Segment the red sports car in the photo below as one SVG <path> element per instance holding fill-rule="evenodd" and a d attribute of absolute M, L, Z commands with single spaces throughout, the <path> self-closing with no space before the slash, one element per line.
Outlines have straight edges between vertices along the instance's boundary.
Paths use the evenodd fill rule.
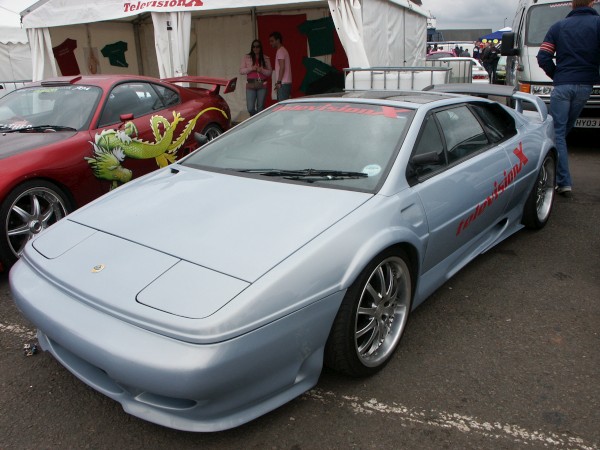
<path fill-rule="evenodd" d="M 183 77 L 164 80 L 135 76 L 106 75 L 65 77 L 34 83 L 0 98 L 0 269 L 7 269 L 19 256 L 28 240 L 70 212 L 131 179 L 173 162 L 197 148 L 193 132 L 199 132 L 212 139 L 231 127 L 230 109 L 219 93 L 221 86 L 225 86 L 224 93 L 234 91 L 236 81 L 202 77 Z M 209 84 L 211 88 L 183 87 L 174 83 Z"/>

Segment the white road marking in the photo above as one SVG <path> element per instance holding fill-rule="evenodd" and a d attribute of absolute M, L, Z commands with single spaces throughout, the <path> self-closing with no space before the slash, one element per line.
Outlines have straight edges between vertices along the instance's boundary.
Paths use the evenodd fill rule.
<path fill-rule="evenodd" d="M 516 425 L 493 422 L 483 422 L 474 417 L 453 413 L 431 410 L 419 410 L 394 403 L 391 406 L 373 399 L 366 400 L 355 396 L 344 396 L 340 398 L 333 392 L 321 390 L 317 388 L 306 392 L 301 398 L 306 398 L 326 403 L 336 403 L 351 410 L 356 414 L 386 414 L 393 415 L 401 421 L 433 426 L 438 428 L 453 429 L 463 433 L 475 433 L 494 440 L 503 438 L 511 440 L 516 443 L 529 444 L 539 443 L 547 447 L 550 446 L 583 450 L 600 450 L 596 444 L 586 442 L 582 439 L 564 434 L 559 435 L 551 432 L 531 431 Z M 17 336 L 25 340 L 36 340 L 36 331 L 17 325 L 7 325 L 0 323 L 0 333 L 9 333 Z"/>
<path fill-rule="evenodd" d="M 31 329 L 22 327 L 18 325 L 7 325 L 0 323 L 0 333 L 9 333 L 17 336 L 23 339 L 27 340 L 31 340 L 36 339 L 36 331 Z"/>
<path fill-rule="evenodd" d="M 388 405 L 373 398 L 368 400 L 352 396 L 346 396 L 338 397 L 335 393 L 321 390 L 317 388 L 306 392 L 302 398 L 307 398 L 325 403 L 336 403 L 351 410 L 356 414 L 363 414 L 367 415 L 380 414 L 393 415 L 401 421 L 432 426 L 440 428 L 451 429 L 464 433 L 474 433 L 494 440 L 503 439 L 508 439 L 516 443 L 528 445 L 539 443 L 546 447 L 551 447 L 586 450 L 598 450 L 598 446 L 593 443 L 586 442 L 582 439 L 565 434 L 557 434 L 552 432 L 532 431 L 516 425 L 497 422 L 483 422 L 476 418 L 459 414 L 433 410 L 419 410 L 396 404 Z"/>

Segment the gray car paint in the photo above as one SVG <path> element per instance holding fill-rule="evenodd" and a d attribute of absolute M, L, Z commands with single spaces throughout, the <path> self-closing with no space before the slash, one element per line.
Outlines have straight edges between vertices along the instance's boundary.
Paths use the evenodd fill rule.
<path fill-rule="evenodd" d="M 516 138 L 466 161 L 425 182 L 409 187 L 404 171 L 422 121 L 429 110 L 465 101 L 464 97 L 447 96 L 421 104 L 383 187 L 373 194 L 274 182 L 199 171 L 173 174 L 168 167 L 100 199 L 49 229 L 29 246 L 10 274 L 11 289 L 18 306 L 39 329 L 40 343 L 79 378 L 117 401 L 129 412 L 150 421 L 175 428 L 198 431 L 221 430 L 244 423 L 302 393 L 316 383 L 321 370 L 324 345 L 335 314 L 348 287 L 372 258 L 384 249 L 400 243 L 412 249 L 417 279 L 413 308 L 474 257 L 521 228 L 520 216 L 544 156 L 552 147 L 552 120 L 527 119 L 513 112 L 519 133 Z M 171 297 L 187 290 L 169 271 L 183 261 L 231 277 L 228 293 L 204 310 L 213 313 L 200 318 L 185 317 L 139 303 L 139 293 L 152 284 L 157 303 L 162 289 L 165 306 Z M 517 145 L 521 145 L 528 162 L 491 210 L 459 234 L 464 241 L 446 244 L 464 216 L 472 213 L 515 162 Z M 204 231 L 227 252 L 232 265 L 223 267 L 218 251 L 204 255 L 186 251 L 198 233 L 199 221 L 212 219 L 207 214 L 183 214 L 195 205 L 195 200 L 219 213 L 219 220 Z M 232 230 L 259 243 L 230 244 L 242 242 L 239 235 L 233 236 L 224 218 L 232 219 L 230 202 L 237 196 L 246 199 L 261 193 L 260 216 L 247 208 Z M 269 249 L 270 236 L 286 250 Z M 199 302 L 211 291 L 196 287 Z M 99 274 L 89 272 L 101 263 L 107 266 Z M 202 186 L 193 194 L 186 187 L 198 183 Z M 94 289 L 87 283 L 95 274 L 98 280 Z M 172 221 L 171 213 L 181 219 L 193 216 L 194 220 Z M 114 256 L 106 264 L 97 255 Z M 284 206 L 284 217 L 280 214 L 282 201 L 295 207 Z M 58 237 L 73 235 L 60 245 Z M 168 207 L 168 200 L 184 210 Z M 240 188 L 249 189 L 248 195 L 238 193 Z"/>

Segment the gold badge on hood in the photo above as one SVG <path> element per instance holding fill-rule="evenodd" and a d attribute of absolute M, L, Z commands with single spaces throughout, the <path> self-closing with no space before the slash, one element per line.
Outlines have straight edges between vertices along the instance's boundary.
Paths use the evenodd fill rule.
<path fill-rule="evenodd" d="M 105 267 L 105 265 L 104 264 L 100 264 L 95 266 L 94 266 L 91 271 L 93 273 L 97 273 L 102 271 Z"/>

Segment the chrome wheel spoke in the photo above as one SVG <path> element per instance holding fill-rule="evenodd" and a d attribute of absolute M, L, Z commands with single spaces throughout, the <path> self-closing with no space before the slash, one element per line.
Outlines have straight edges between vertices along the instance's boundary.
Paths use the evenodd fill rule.
<path fill-rule="evenodd" d="M 364 354 L 362 353 L 369 355 L 373 353 L 377 347 L 373 345 L 377 340 L 380 334 L 379 328 L 376 324 L 375 320 L 374 322 L 373 330 L 366 342 L 358 347 L 359 353 Z"/>
<path fill-rule="evenodd" d="M 387 299 L 391 298 L 394 296 L 396 289 L 395 290 L 396 284 L 396 278 L 395 278 L 393 269 L 390 264 L 386 268 L 386 276 L 387 280 L 384 297 Z"/>
<path fill-rule="evenodd" d="M 373 304 L 377 305 L 381 300 L 382 298 L 380 293 L 369 283 L 366 287 L 366 290 L 368 293 L 372 298 Z"/>
<path fill-rule="evenodd" d="M 44 228 L 46 228 L 49 226 L 48 223 L 50 219 L 54 216 L 56 211 L 56 207 L 59 206 L 58 202 L 51 202 L 48 207 L 46 211 L 41 215 L 40 220 Z"/>
<path fill-rule="evenodd" d="M 360 330 L 359 329 L 356 333 L 356 338 L 359 338 L 363 336 L 367 333 L 375 329 L 377 325 L 377 323 L 375 319 L 371 319 L 365 327 Z"/>
<path fill-rule="evenodd" d="M 12 206 L 12 211 L 22 218 L 24 222 L 28 222 L 32 219 L 32 215 L 27 212 L 20 207 L 16 205 Z"/>
<path fill-rule="evenodd" d="M 15 228 L 11 229 L 7 231 L 7 235 L 10 237 L 25 235 L 29 234 L 30 232 L 29 226 L 26 224 Z"/>
<path fill-rule="evenodd" d="M 372 317 L 374 317 L 377 310 L 373 307 L 359 307 L 358 312 L 358 314 L 362 315 L 366 315 Z"/>
<path fill-rule="evenodd" d="M 40 216 L 41 210 L 41 208 L 39 200 L 37 196 L 38 195 L 31 195 L 32 209 L 32 213 L 31 215 L 36 218 Z"/>

